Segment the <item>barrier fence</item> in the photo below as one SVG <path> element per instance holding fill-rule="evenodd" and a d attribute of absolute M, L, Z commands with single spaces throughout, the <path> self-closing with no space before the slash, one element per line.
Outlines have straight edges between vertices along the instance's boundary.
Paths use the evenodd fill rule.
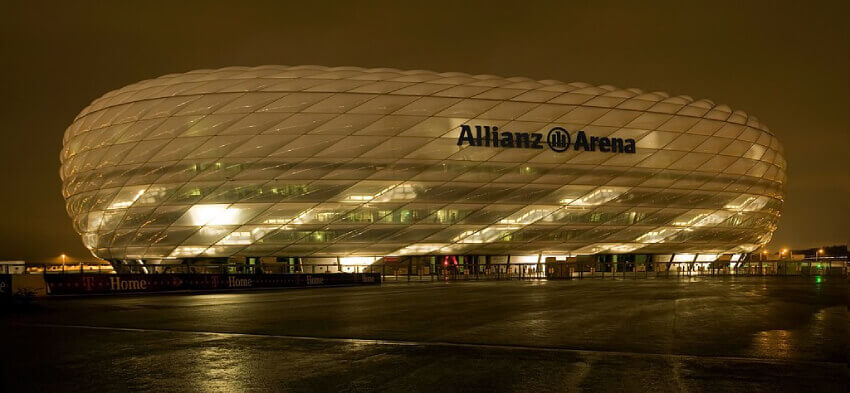
<path fill-rule="evenodd" d="M 256 277 L 263 275 L 277 275 L 357 273 L 375 273 L 385 281 L 484 280 L 541 279 L 585 279 L 671 277 L 696 276 L 827 276 L 848 277 L 848 264 L 846 260 L 815 261 L 805 260 L 753 261 L 740 263 L 656 262 L 641 264 L 543 262 L 539 263 L 466 263 L 445 265 L 438 263 L 424 263 L 401 259 L 393 262 L 364 265 L 264 263 L 255 265 L 239 264 L 180 264 L 135 266 L 129 273 L 148 275 L 217 275 L 227 277 L 241 275 Z M 116 274 L 113 269 L 81 267 L 74 269 L 58 269 L 54 267 L 28 266 L 27 273 L 47 276 L 66 275 L 107 276 Z"/>
<path fill-rule="evenodd" d="M 386 282 L 401 281 L 468 280 L 522 280 L 545 279 L 609 279 L 712 276 L 817 276 L 848 277 L 848 267 L 846 262 L 816 265 L 809 266 L 805 263 L 765 263 L 753 265 L 714 267 L 683 263 L 657 263 L 646 266 L 629 266 L 620 269 L 609 267 L 603 269 L 566 263 L 543 264 L 529 263 L 479 265 L 472 264 L 466 265 L 438 266 L 433 268 L 429 266 L 414 266 L 410 267 L 398 265 L 366 266 L 363 271 L 380 273 Z"/>
<path fill-rule="evenodd" d="M 145 267 L 147 271 L 131 274 L 116 274 L 110 270 L 74 270 L 38 269 L 38 273 L 22 274 L 0 274 L 0 298 L 22 293 L 40 295 L 151 292 L 182 290 L 221 290 L 245 288 L 273 288 L 351 285 L 372 285 L 384 282 L 412 282 L 468 280 L 612 279 L 672 278 L 711 276 L 783 276 L 848 278 L 847 260 L 828 262 L 804 261 L 778 261 L 731 265 L 684 263 L 656 263 L 633 266 L 626 265 L 618 269 L 617 265 L 597 266 L 569 263 L 532 263 L 424 265 L 403 262 L 366 265 L 317 264 L 303 265 L 263 264 L 251 266 L 243 264 L 192 265 L 154 265 Z"/>

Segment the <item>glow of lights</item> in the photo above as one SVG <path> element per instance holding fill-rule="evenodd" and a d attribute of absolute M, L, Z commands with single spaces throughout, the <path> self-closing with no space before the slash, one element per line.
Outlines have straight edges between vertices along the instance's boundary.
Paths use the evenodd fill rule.
<path fill-rule="evenodd" d="M 723 211 L 718 211 L 711 214 L 706 215 L 692 226 L 696 227 L 709 226 L 716 225 L 721 223 L 731 216 L 731 213 Z"/>
<path fill-rule="evenodd" d="M 584 255 L 595 254 L 608 251 L 616 253 L 629 253 L 645 246 L 643 244 L 629 243 L 598 243 L 590 245 L 575 250 L 574 253 L 578 255 Z"/>
<path fill-rule="evenodd" d="M 248 231 L 234 231 L 221 240 L 216 244 L 221 245 L 246 245 L 251 244 L 253 240 L 252 233 Z"/>
<path fill-rule="evenodd" d="M 144 194 L 145 190 L 141 189 L 132 197 L 128 200 L 117 202 L 113 202 L 107 209 L 117 209 L 126 208 L 130 206 Z"/>
<path fill-rule="evenodd" d="M 631 244 L 616 244 L 610 246 L 609 250 L 618 253 L 626 253 L 631 252 L 638 249 L 642 247 L 641 245 Z"/>
<path fill-rule="evenodd" d="M 206 205 L 195 205 L 191 207 L 183 217 L 187 225 L 202 226 L 207 224 L 214 219 L 225 213 L 227 210 L 227 205 L 223 204 L 210 204 Z"/>
<path fill-rule="evenodd" d="M 737 198 L 733 201 L 729 203 L 724 206 L 725 209 L 734 210 L 746 210 L 747 206 L 753 202 L 757 198 L 753 196 L 749 196 L 743 195 Z"/>
<path fill-rule="evenodd" d="M 295 223 L 304 223 L 300 221 L 307 217 L 307 215 L 314 209 L 307 209 L 292 217 L 272 217 L 266 218 L 263 222 L 263 224 L 278 225 L 284 225 L 290 223 L 291 221 Z"/>
<path fill-rule="evenodd" d="M 396 187 L 395 185 L 388 187 L 373 195 L 363 194 L 356 194 L 347 196 L 344 201 L 351 202 L 366 202 L 374 200 L 380 197 Z M 410 189 L 413 188 L 408 184 L 406 189 L 403 185 L 400 189 L 399 195 L 403 196 L 402 200 L 403 199 L 411 199 L 416 195 L 406 195 Z"/>
<path fill-rule="evenodd" d="M 725 209 L 739 211 L 757 211 L 762 209 L 767 203 L 769 199 L 768 197 L 758 197 L 754 196 L 742 195 L 724 206 Z"/>
<path fill-rule="evenodd" d="M 244 209 L 236 207 L 230 207 L 226 204 L 203 204 L 193 206 L 177 221 L 177 225 L 201 226 L 208 225 L 238 225 L 243 223 L 245 217 L 243 217 Z"/>
<path fill-rule="evenodd" d="M 526 225 L 530 224 L 539 220 L 545 216 L 551 213 L 552 209 L 532 209 L 523 213 L 517 217 L 511 217 L 503 219 L 498 222 L 501 224 L 519 224 Z"/>
<path fill-rule="evenodd" d="M 371 265 L 381 257 L 342 257 L 338 260 L 341 266 L 358 266 Z"/>
<path fill-rule="evenodd" d="M 600 188 L 572 202 L 571 205 L 576 206 L 596 206 L 612 200 L 621 195 L 624 191 L 608 188 Z"/>
<path fill-rule="evenodd" d="M 696 259 L 697 262 L 712 262 L 716 261 L 719 255 L 717 254 L 699 254 Z"/>
<path fill-rule="evenodd" d="M 349 201 L 353 201 L 357 202 L 362 201 L 369 201 L 375 198 L 375 196 L 369 195 L 351 195 L 347 197 L 348 202 Z"/>
<path fill-rule="evenodd" d="M 281 225 L 285 224 L 291 220 L 288 218 L 271 218 L 263 221 L 264 224 Z"/>
<path fill-rule="evenodd" d="M 673 262 L 694 262 L 697 255 L 693 254 L 676 254 L 673 259 Z"/>
<path fill-rule="evenodd" d="M 192 257 L 196 256 L 206 250 L 206 247 L 188 246 L 179 246 L 173 250 L 169 256 L 169 258 Z"/>
<path fill-rule="evenodd" d="M 296 224 L 300 224 L 304 223 L 309 216 L 313 211 L 313 208 L 305 210 L 292 220 L 292 223 Z"/>
<path fill-rule="evenodd" d="M 374 196 L 373 201 L 380 202 L 385 202 L 405 200 L 412 200 L 416 198 L 416 194 L 414 186 L 410 184 L 401 184 L 401 185 L 390 187 L 380 192 Z"/>
<path fill-rule="evenodd" d="M 680 228 L 663 228 L 658 230 L 648 232 L 645 234 L 639 237 L 634 241 L 641 243 L 661 243 L 665 239 L 683 230 Z"/>
<path fill-rule="evenodd" d="M 448 246 L 450 244 L 440 243 L 417 243 L 402 248 L 391 254 L 392 255 L 398 255 L 421 254 L 426 254 L 438 250 L 443 247 Z"/>
<path fill-rule="evenodd" d="M 689 226 L 700 220 L 705 217 L 709 215 L 708 214 L 702 213 L 703 214 L 698 214 L 689 220 L 683 221 L 676 221 L 672 223 L 672 225 L 677 226 Z"/>
<path fill-rule="evenodd" d="M 467 230 L 456 236 L 451 240 L 454 242 L 456 242 L 464 239 L 465 238 L 470 236 L 476 232 L 475 230 Z"/>
<path fill-rule="evenodd" d="M 452 241 L 462 243 L 485 243 L 490 242 L 513 231 L 521 229 L 521 226 L 509 226 L 500 225 L 496 226 L 490 226 L 475 232 L 463 238 L 459 236 Z"/>

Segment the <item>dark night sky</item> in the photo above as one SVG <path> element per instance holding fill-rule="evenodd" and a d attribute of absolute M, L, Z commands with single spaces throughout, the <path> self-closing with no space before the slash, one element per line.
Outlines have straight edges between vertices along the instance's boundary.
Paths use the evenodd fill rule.
<path fill-rule="evenodd" d="M 137 81 L 169 73 L 234 65 L 303 64 L 422 69 L 588 82 L 711 99 L 751 113 L 768 125 L 784 144 L 790 169 L 783 215 L 771 246 L 799 247 L 848 242 L 850 233 L 850 180 L 848 158 L 850 147 L 850 33 L 847 2 L 716 1 L 705 4 L 690 1 L 652 2 L 639 1 L 471 2 L 376 3 L 347 1 L 331 7 L 325 1 L 198 3 L 188 1 L 92 3 L 72 2 L 4 1 L 0 6 L 0 35 L 2 88 L 0 161 L 2 166 L 0 259 L 21 258 L 37 261 L 64 253 L 79 257 L 89 256 L 66 216 L 60 190 L 58 154 L 64 130 L 83 107 L 103 93 Z"/>

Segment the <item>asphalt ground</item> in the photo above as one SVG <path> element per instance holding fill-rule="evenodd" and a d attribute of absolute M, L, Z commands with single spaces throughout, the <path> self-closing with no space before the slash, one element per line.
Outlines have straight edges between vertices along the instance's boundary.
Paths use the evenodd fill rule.
<path fill-rule="evenodd" d="M 710 278 L 543 281 L 392 283 L 380 286 L 231 292 L 225 293 L 74 297 L 42 299 L 26 307 L 6 308 L 0 315 L 1 390 L 13 392 L 196 391 L 242 392 L 247 391 L 402 391 L 406 392 L 461 391 L 771 391 L 848 392 L 848 342 L 850 335 L 847 279 L 785 277 Z"/>

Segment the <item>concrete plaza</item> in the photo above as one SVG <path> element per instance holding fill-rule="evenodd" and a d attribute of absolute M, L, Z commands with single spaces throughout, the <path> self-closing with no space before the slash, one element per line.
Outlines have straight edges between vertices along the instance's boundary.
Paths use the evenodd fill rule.
<path fill-rule="evenodd" d="M 787 277 L 706 277 L 683 279 L 390 283 L 383 286 L 195 294 L 73 297 L 40 300 L 30 307 L 4 311 L 0 316 L 4 350 L 0 391 L 419 391 L 795 391 L 848 391 L 848 282 L 843 279 Z"/>

